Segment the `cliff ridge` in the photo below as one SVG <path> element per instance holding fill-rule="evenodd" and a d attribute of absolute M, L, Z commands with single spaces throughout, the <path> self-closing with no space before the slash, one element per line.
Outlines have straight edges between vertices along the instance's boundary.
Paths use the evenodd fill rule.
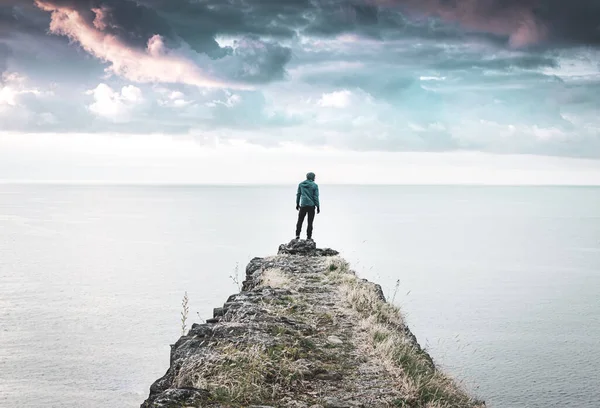
<path fill-rule="evenodd" d="M 370 408 L 385 407 L 485 407 L 484 403 L 475 400 L 451 379 L 439 371 L 406 325 L 399 310 L 386 301 L 380 286 L 358 278 L 346 262 L 333 249 L 318 249 L 313 241 L 294 240 L 280 246 L 277 256 L 252 259 L 246 269 L 246 278 L 240 293 L 230 296 L 222 307 L 214 309 L 214 317 L 203 324 L 196 324 L 171 347 L 170 366 L 165 375 L 151 386 L 149 398 L 142 404 L 141 408 L 202 407 Z"/>

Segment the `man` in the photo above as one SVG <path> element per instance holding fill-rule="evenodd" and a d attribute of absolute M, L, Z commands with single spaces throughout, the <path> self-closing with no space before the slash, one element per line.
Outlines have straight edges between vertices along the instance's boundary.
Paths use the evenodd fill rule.
<path fill-rule="evenodd" d="M 315 174 L 311 172 L 306 175 L 306 180 L 300 183 L 298 187 L 296 199 L 296 210 L 299 211 L 298 219 L 296 229 L 296 239 L 300 239 L 300 235 L 305 217 L 308 215 L 307 238 L 308 240 L 312 240 L 313 225 L 315 214 L 315 208 L 318 215 L 320 213 L 319 192 L 318 186 L 315 182 Z"/>

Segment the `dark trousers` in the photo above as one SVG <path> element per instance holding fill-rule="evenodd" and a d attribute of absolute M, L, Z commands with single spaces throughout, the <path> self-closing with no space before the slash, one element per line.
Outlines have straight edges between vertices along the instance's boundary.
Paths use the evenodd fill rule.
<path fill-rule="evenodd" d="M 308 216 L 307 238 L 312 239 L 313 226 L 313 222 L 315 217 L 315 206 L 304 206 L 300 207 L 296 229 L 296 236 L 300 236 L 300 235 L 305 217 Z"/>

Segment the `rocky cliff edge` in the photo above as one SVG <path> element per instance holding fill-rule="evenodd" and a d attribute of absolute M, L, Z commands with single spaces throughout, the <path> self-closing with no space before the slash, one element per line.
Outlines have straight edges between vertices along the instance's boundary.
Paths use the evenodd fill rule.
<path fill-rule="evenodd" d="M 246 268 L 246 279 L 239 294 L 232 295 L 222 307 L 214 309 L 214 317 L 203 324 L 196 324 L 171 347 L 170 366 L 165 375 L 151 385 L 149 398 L 142 404 L 141 408 L 208 407 L 300 408 L 407 407 L 439 408 L 484 407 L 484 403 L 473 399 L 456 383 L 437 369 L 429 355 L 422 349 L 404 322 L 400 311 L 385 300 L 380 286 L 358 278 L 336 251 L 329 249 L 318 249 L 312 241 L 295 240 L 280 246 L 277 256 L 253 259 Z"/>

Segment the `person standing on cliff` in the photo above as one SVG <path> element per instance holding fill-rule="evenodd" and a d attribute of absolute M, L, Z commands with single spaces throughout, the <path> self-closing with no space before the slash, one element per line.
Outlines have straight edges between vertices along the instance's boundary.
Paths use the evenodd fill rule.
<path fill-rule="evenodd" d="M 297 224 L 296 227 L 296 239 L 300 239 L 302 227 L 306 215 L 308 215 L 307 239 L 312 241 L 313 224 L 315 213 L 320 214 L 319 190 L 318 186 L 315 182 L 315 173 L 310 172 L 306 175 L 306 179 L 298 185 L 296 200 L 296 210 L 299 211 Z"/>

